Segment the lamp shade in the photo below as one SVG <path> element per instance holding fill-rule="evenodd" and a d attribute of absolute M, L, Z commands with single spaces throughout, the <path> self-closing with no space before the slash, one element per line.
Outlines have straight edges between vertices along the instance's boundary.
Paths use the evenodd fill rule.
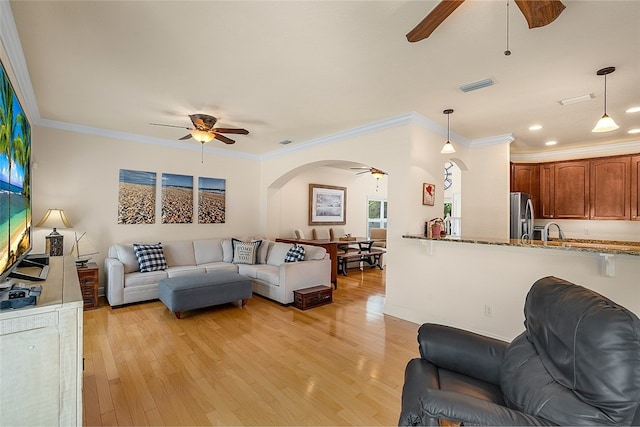
<path fill-rule="evenodd" d="M 615 130 L 619 128 L 615 121 L 605 113 L 592 130 L 592 132 L 598 133 L 601 132 L 607 132 Z"/>
<path fill-rule="evenodd" d="M 56 229 L 57 228 L 71 228 L 72 226 L 63 210 L 61 209 L 48 209 L 43 217 L 34 227 L 44 227 Z"/>
<path fill-rule="evenodd" d="M 214 134 L 206 131 L 195 129 L 191 131 L 191 136 L 196 140 L 201 143 L 205 143 L 210 141 L 214 139 Z"/>
<path fill-rule="evenodd" d="M 449 140 L 444 145 L 440 152 L 442 154 L 450 154 L 455 153 L 455 149 Z"/>

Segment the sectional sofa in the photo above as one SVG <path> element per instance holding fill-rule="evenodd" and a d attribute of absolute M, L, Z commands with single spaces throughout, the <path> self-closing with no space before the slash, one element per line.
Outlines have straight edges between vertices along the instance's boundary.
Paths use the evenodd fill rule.
<path fill-rule="evenodd" d="M 283 304 L 293 303 L 293 291 L 317 285 L 330 285 L 331 263 L 329 256 L 324 248 L 314 246 L 304 245 L 304 260 L 295 262 L 285 262 L 285 258 L 292 244 L 261 239 L 255 262 L 250 264 L 234 263 L 234 247 L 231 238 L 173 241 L 161 242 L 167 269 L 142 273 L 132 243 L 119 243 L 111 245 L 104 263 L 106 276 L 105 295 L 112 308 L 125 304 L 156 299 L 158 298 L 158 282 L 164 278 L 199 273 L 214 273 L 218 271 L 233 271 L 252 279 L 252 292 Z"/>

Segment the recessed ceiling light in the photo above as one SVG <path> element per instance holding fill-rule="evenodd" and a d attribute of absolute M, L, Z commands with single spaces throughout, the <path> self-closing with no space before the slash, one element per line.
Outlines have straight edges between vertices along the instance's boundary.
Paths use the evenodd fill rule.
<path fill-rule="evenodd" d="M 554 140 L 545 142 L 545 145 L 548 146 L 552 146 L 557 144 L 557 141 L 552 141 Z"/>
<path fill-rule="evenodd" d="M 630 134 L 635 134 L 640 133 L 640 128 L 635 128 L 637 129 L 632 129 L 627 132 Z"/>
<path fill-rule="evenodd" d="M 629 113 L 633 113 L 640 112 L 640 107 L 632 107 L 628 109 L 624 112 Z"/>
<path fill-rule="evenodd" d="M 560 104 L 564 106 L 576 103 L 587 101 L 592 99 L 596 96 L 592 93 L 588 93 L 590 94 L 587 94 L 571 98 L 569 98 L 558 101 Z"/>
<path fill-rule="evenodd" d="M 542 125 L 536 124 L 537 125 L 533 125 L 529 127 L 529 130 L 532 131 L 536 131 L 542 129 Z"/>

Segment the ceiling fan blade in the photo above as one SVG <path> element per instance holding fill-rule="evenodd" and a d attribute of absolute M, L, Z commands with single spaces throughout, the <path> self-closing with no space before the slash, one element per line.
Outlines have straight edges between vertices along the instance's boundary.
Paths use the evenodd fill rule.
<path fill-rule="evenodd" d="M 369 172 L 371 171 L 367 170 L 365 171 L 364 171 L 356 173 L 356 175 L 366 174 L 367 173 L 371 173 Z"/>
<path fill-rule="evenodd" d="M 370 167 L 362 166 L 360 167 L 352 167 L 349 169 L 356 170 L 360 170 L 364 169 L 366 170 L 370 170 Z"/>
<path fill-rule="evenodd" d="M 213 128 L 212 131 L 215 132 L 220 133 L 239 134 L 246 135 L 250 132 L 249 131 L 245 129 L 233 128 Z"/>
<path fill-rule="evenodd" d="M 178 139 L 180 140 L 187 140 L 193 137 L 192 136 L 191 134 L 190 134 L 188 134 L 180 138 Z"/>
<path fill-rule="evenodd" d="M 555 20 L 565 8 L 564 4 L 559 0 L 514 0 L 527 21 L 529 28 L 530 29 L 544 26 L 549 24 Z"/>
<path fill-rule="evenodd" d="M 194 126 L 198 129 L 207 131 L 211 130 L 217 121 L 217 118 L 209 115 L 203 114 L 193 114 L 189 116 Z"/>
<path fill-rule="evenodd" d="M 187 127 L 183 126 L 171 125 L 166 124 L 148 123 L 151 125 L 169 127 L 179 128 L 183 129 L 192 130 L 192 128 Z"/>
<path fill-rule="evenodd" d="M 234 144 L 235 142 L 235 141 L 223 135 L 216 133 L 215 134 L 214 138 L 219 140 L 227 144 Z"/>
<path fill-rule="evenodd" d="M 463 0 L 443 0 L 412 30 L 406 35 L 408 42 L 416 42 L 428 38 L 435 29 L 458 7 L 465 1 Z"/>

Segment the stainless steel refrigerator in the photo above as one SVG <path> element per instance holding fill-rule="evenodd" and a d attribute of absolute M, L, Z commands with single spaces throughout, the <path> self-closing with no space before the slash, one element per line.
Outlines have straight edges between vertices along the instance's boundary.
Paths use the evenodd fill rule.
<path fill-rule="evenodd" d="M 519 192 L 511 192 L 510 197 L 510 239 L 533 239 L 534 217 L 534 212 L 532 200 L 530 194 Z"/>

